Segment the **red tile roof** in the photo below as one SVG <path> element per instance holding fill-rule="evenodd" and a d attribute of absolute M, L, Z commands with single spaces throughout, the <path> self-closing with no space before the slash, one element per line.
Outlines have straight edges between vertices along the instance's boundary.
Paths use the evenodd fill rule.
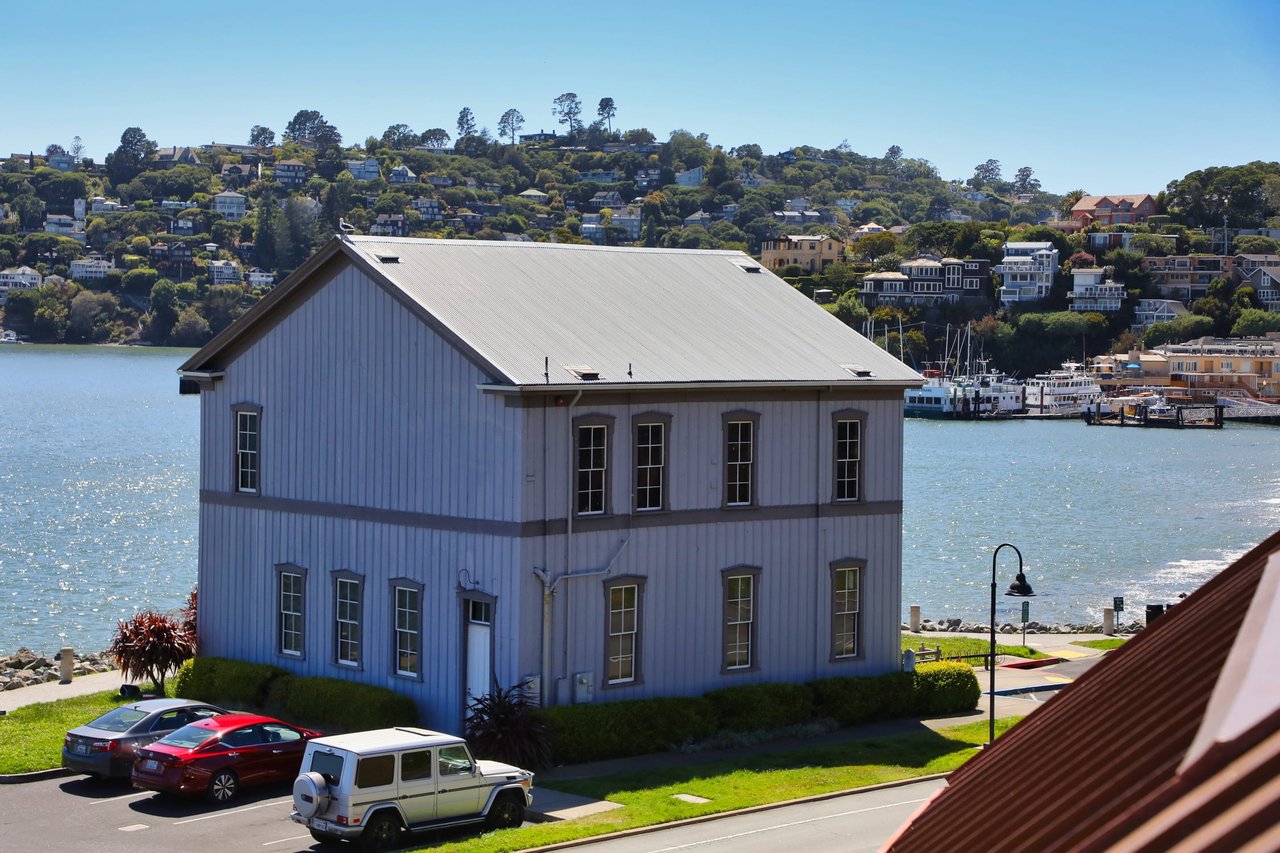
<path fill-rule="evenodd" d="M 1172 850 L 1280 849 L 1280 687 L 1273 656 L 1280 647 L 1280 554 L 1280 535 L 1275 534 L 1203 586 L 952 775 L 947 786 L 925 805 L 884 848 L 891 851 L 939 851 Z"/>

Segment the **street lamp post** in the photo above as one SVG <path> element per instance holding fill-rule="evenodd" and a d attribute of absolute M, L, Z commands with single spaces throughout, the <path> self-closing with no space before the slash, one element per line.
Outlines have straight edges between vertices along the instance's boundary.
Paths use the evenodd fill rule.
<path fill-rule="evenodd" d="M 989 706 L 989 735 L 987 746 L 993 744 L 995 737 L 995 695 L 996 623 L 996 608 L 997 594 L 996 575 L 997 557 L 1000 551 L 1006 547 L 1013 549 L 1018 558 L 1018 572 L 1015 580 L 1004 595 L 1018 597 L 1034 597 L 1035 595 L 1023 572 L 1023 560 L 1020 551 L 1011 543 L 1002 543 L 993 551 L 992 562 L 990 611 L 990 657 L 988 663 L 990 677 Z"/>

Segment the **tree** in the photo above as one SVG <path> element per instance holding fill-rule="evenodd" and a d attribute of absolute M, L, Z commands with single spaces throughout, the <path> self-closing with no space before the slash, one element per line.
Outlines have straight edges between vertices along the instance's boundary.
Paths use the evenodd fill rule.
<path fill-rule="evenodd" d="M 279 210 L 273 194 L 269 189 L 260 198 L 258 203 L 254 239 L 254 249 L 257 262 L 261 267 L 271 270 L 279 270 L 281 254 L 287 254 L 287 246 L 282 246 L 279 224 Z M 282 237 L 287 244 L 287 233 Z"/>
<path fill-rule="evenodd" d="M 274 146 L 276 136 L 275 132 L 266 126 L 254 125 L 251 129 L 248 140 L 248 144 L 261 148 Z"/>
<path fill-rule="evenodd" d="M 1015 192 L 1021 194 L 1038 192 L 1042 183 L 1037 179 L 1033 177 L 1033 171 L 1031 167 L 1027 166 L 1023 166 L 1018 169 L 1015 175 L 1014 186 L 1013 188 Z"/>
<path fill-rule="evenodd" d="M 448 147 L 451 141 L 450 134 L 442 128 L 433 128 L 422 132 L 420 139 L 420 144 L 432 148 L 443 148 Z"/>
<path fill-rule="evenodd" d="M 517 109 L 512 108 L 505 111 L 500 118 L 497 126 L 499 137 L 507 137 L 513 146 L 516 142 L 516 137 L 519 131 L 524 126 L 524 117 Z"/>
<path fill-rule="evenodd" d="M 903 151 L 901 147 L 895 144 L 888 148 L 883 158 L 886 161 L 891 164 L 895 164 L 903 157 Z"/>
<path fill-rule="evenodd" d="M 1065 220 L 1071 218 L 1071 212 L 1073 208 L 1087 193 L 1082 189 L 1075 189 L 1065 194 L 1060 201 L 1058 211 L 1061 218 Z"/>
<path fill-rule="evenodd" d="M 80 136 L 77 135 L 73 137 L 72 143 L 68 151 L 76 162 L 80 161 L 84 147 Z"/>
<path fill-rule="evenodd" d="M 582 103 L 576 93 L 570 92 L 565 92 L 554 99 L 553 103 L 552 114 L 560 124 L 566 125 L 570 134 L 576 134 L 584 128 L 580 118 L 582 110 Z"/>
<path fill-rule="evenodd" d="M 128 620 L 120 620 L 109 651 L 127 677 L 137 680 L 147 677 L 161 696 L 165 693 L 165 674 L 176 669 L 195 654 L 194 638 L 183 627 L 181 623 L 167 615 L 148 610 L 137 614 Z"/>
<path fill-rule="evenodd" d="M 157 149 L 156 143 L 147 138 L 146 134 L 138 127 L 129 127 L 122 133 L 119 146 L 112 152 L 107 155 L 105 164 L 109 179 L 113 185 L 127 183 L 143 171 L 146 161 Z"/>
<path fill-rule="evenodd" d="M 181 313 L 169 336 L 169 343 L 175 346 L 196 347 L 201 346 L 209 340 L 211 336 L 209 324 L 193 306 L 188 306 Z"/>
<path fill-rule="evenodd" d="M 84 289 L 76 294 L 70 305 L 66 338 L 70 342 L 102 343 L 110 337 L 111 327 L 119 308 L 118 300 L 111 293 L 95 293 Z"/>
<path fill-rule="evenodd" d="M 969 183 L 974 190 L 980 190 L 986 187 L 993 187 L 1001 181 L 1001 166 L 998 160 L 990 159 L 975 167 L 974 174 Z"/>
<path fill-rule="evenodd" d="M 458 115 L 456 125 L 458 138 L 474 135 L 477 129 L 477 126 L 473 111 L 468 107 L 464 106 L 460 111 Z"/>
<path fill-rule="evenodd" d="M 54 143 L 47 146 L 45 152 L 46 159 L 47 158 L 57 155 L 65 155 L 66 151 L 62 146 L 56 143 Z"/>
<path fill-rule="evenodd" d="M 610 97 L 605 97 L 600 100 L 598 105 L 597 112 L 598 117 L 606 123 L 610 134 L 612 134 L 612 119 L 616 117 L 617 111 L 614 99 Z"/>
<path fill-rule="evenodd" d="M 850 289 L 841 295 L 834 304 L 832 313 L 847 325 L 857 330 L 862 329 L 870 315 L 868 310 L 860 299 L 856 290 Z"/>
<path fill-rule="evenodd" d="M 1236 237 L 1233 241 L 1233 251 L 1237 254 L 1266 254 L 1271 255 L 1280 254 L 1280 240 L 1260 235 L 1243 235 Z"/>
<path fill-rule="evenodd" d="M 1232 337 L 1260 337 L 1270 332 L 1280 331 L 1280 315 L 1270 311 L 1254 308 L 1247 308 L 1242 310 L 1232 327 L 1230 333 Z"/>
<path fill-rule="evenodd" d="M 322 148 L 332 145 L 339 145 L 342 139 L 341 135 L 334 126 L 325 120 L 322 114 L 315 110 L 299 110 L 286 126 L 283 137 L 287 141 L 310 141 Z"/>
<path fill-rule="evenodd" d="M 406 124 L 401 123 L 389 126 L 382 135 L 381 141 L 384 146 L 395 150 L 407 150 L 417 144 L 419 135 Z"/>
<path fill-rule="evenodd" d="M 11 205 L 12 210 L 18 217 L 21 227 L 29 229 L 37 228 L 43 223 L 46 207 L 44 202 L 33 194 L 25 193 L 15 197 Z"/>

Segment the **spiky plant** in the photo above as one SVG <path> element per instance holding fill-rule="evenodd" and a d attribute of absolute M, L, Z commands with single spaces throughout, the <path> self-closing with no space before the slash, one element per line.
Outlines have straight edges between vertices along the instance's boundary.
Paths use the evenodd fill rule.
<path fill-rule="evenodd" d="M 198 609 L 198 588 L 193 588 L 181 610 L 181 627 L 190 635 L 194 648 L 198 643 L 197 623 Z"/>
<path fill-rule="evenodd" d="M 495 683 L 493 691 L 469 702 L 465 736 L 477 756 L 535 770 L 548 766 L 551 762 L 550 731 L 536 716 L 536 708 L 526 684 L 522 683 L 503 689 Z"/>
<path fill-rule="evenodd" d="M 116 660 L 122 671 L 130 678 L 136 680 L 146 678 L 151 680 L 159 694 L 165 693 L 165 675 L 193 656 L 195 650 L 193 636 L 185 630 L 181 623 L 168 615 L 149 610 L 141 612 L 126 620 L 120 620 L 109 652 Z"/>

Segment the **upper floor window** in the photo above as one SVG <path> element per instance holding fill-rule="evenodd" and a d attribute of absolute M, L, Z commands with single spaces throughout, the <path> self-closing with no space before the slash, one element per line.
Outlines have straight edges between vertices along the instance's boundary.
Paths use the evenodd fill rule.
<path fill-rule="evenodd" d="M 634 475 L 634 509 L 640 512 L 666 509 L 666 468 L 669 426 L 671 422 L 671 416 L 657 413 L 647 413 L 633 417 L 633 432 L 635 468 Z"/>
<path fill-rule="evenodd" d="M 850 410 L 833 413 L 833 453 L 834 465 L 833 480 L 835 501 L 858 501 L 861 497 L 862 424 L 865 417 L 863 413 Z"/>
<path fill-rule="evenodd" d="M 261 407 L 249 404 L 241 404 L 233 407 L 235 430 L 235 491 L 256 494 L 259 489 L 260 451 L 260 425 Z"/>
<path fill-rule="evenodd" d="M 575 512 L 580 515 L 605 514 L 608 507 L 608 448 L 613 418 L 601 416 L 586 416 L 574 419 L 576 464 L 575 497 Z"/>
<path fill-rule="evenodd" d="M 734 412 L 723 415 L 725 449 L 724 490 L 724 505 L 730 507 L 753 506 L 756 501 L 755 466 L 755 449 L 759 416 L 753 413 Z"/>

